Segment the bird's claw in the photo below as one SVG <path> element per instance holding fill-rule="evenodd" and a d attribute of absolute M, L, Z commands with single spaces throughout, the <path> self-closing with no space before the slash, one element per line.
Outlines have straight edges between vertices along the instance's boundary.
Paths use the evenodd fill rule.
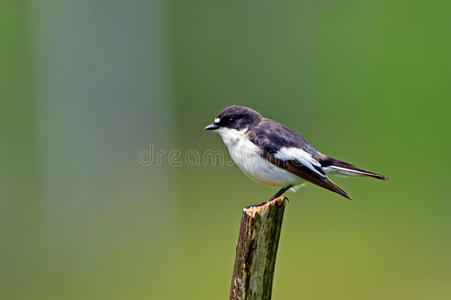
<path fill-rule="evenodd" d="M 249 205 L 244 208 L 248 209 L 249 208 L 261 206 L 267 203 L 268 201 L 264 202 L 261 202 L 263 203 Z"/>

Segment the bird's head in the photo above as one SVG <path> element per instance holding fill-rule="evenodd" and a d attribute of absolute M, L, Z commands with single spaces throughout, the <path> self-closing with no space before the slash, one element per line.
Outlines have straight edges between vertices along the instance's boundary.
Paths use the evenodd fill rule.
<path fill-rule="evenodd" d="M 245 107 L 234 105 L 226 108 L 221 111 L 216 117 L 213 123 L 209 125 L 204 128 L 206 130 L 216 130 L 222 128 L 226 128 L 230 129 L 241 130 L 249 127 L 250 125 L 258 123 L 262 117 L 259 113 L 252 109 Z"/>

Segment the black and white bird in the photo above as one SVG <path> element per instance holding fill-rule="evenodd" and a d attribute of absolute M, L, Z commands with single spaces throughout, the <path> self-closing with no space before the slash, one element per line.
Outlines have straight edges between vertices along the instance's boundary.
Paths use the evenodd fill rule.
<path fill-rule="evenodd" d="M 242 171 L 253 180 L 264 185 L 281 188 L 270 200 L 277 198 L 290 189 L 294 190 L 307 181 L 327 189 L 351 200 L 349 195 L 327 177 L 327 173 L 345 176 L 360 175 L 373 177 L 378 179 L 387 180 L 385 176 L 366 170 L 358 168 L 348 163 L 330 157 L 317 151 L 310 143 L 294 130 L 276 121 L 263 117 L 255 110 L 245 107 L 233 105 L 226 108 L 219 113 L 212 123 L 203 129 L 217 131 L 228 149 L 232 158 Z"/>

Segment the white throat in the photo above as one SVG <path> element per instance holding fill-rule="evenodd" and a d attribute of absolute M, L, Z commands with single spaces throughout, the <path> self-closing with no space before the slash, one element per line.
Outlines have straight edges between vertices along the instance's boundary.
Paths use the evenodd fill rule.
<path fill-rule="evenodd" d="M 243 139 L 247 138 L 246 136 L 248 129 L 249 128 L 245 128 L 241 130 L 239 130 L 228 128 L 221 128 L 217 130 L 217 131 L 220 135 L 224 143 L 229 149 L 240 142 L 244 140 Z"/>

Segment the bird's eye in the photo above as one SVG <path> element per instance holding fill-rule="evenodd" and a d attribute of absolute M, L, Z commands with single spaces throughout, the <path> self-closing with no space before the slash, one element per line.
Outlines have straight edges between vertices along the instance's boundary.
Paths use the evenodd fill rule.
<path fill-rule="evenodd" d="M 231 122 L 235 121 L 234 120 L 234 118 L 232 117 L 228 117 L 228 121 Z"/>

